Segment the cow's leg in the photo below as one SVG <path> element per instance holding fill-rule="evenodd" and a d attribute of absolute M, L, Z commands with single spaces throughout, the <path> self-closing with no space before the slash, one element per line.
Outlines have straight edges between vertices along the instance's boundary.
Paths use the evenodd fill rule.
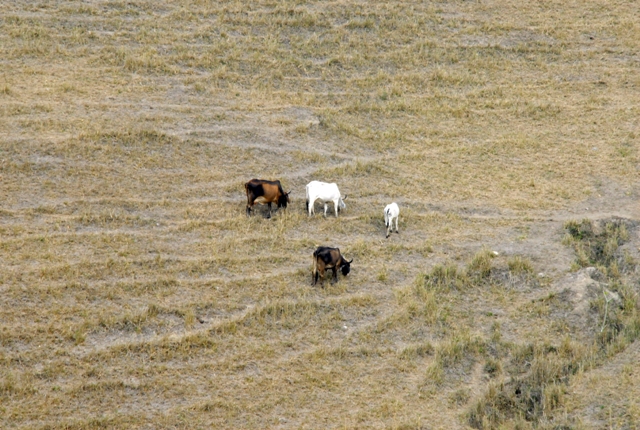
<path fill-rule="evenodd" d="M 270 201 L 268 204 L 268 215 L 267 217 L 268 219 L 271 218 L 271 214 L 272 204 Z"/>
<path fill-rule="evenodd" d="M 319 277 L 322 278 L 321 281 L 321 287 L 324 288 L 324 275 L 325 271 L 323 269 L 321 274 L 320 272 L 322 271 L 318 270 L 316 273 L 315 277 L 315 281 L 314 286 L 317 282 Z"/>
<path fill-rule="evenodd" d="M 337 265 L 332 268 L 333 272 L 333 283 L 335 284 L 338 280 L 338 269 Z"/>
<path fill-rule="evenodd" d="M 338 217 L 339 209 L 339 200 L 335 200 L 334 202 L 334 206 L 336 218 Z"/>
<path fill-rule="evenodd" d="M 324 202 L 324 217 L 326 217 L 327 208 L 328 208 L 327 202 Z"/>
<path fill-rule="evenodd" d="M 387 224 L 386 233 L 386 238 L 388 238 L 389 237 L 392 230 L 392 225 L 390 222 L 388 226 Z"/>
<path fill-rule="evenodd" d="M 246 207 L 246 215 L 249 217 L 251 213 L 251 205 L 249 202 Z"/>
<path fill-rule="evenodd" d="M 396 233 L 399 234 L 398 225 L 398 218 L 400 217 L 396 217 L 395 221 L 396 225 Z"/>

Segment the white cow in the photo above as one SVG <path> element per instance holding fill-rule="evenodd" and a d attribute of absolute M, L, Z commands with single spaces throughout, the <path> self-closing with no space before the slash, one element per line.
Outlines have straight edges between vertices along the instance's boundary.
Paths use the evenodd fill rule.
<path fill-rule="evenodd" d="M 340 192 L 336 183 L 326 183 L 318 181 L 313 181 L 306 185 L 306 199 L 307 209 L 310 216 L 315 213 L 314 208 L 314 203 L 319 199 L 324 205 L 324 215 L 326 218 L 327 208 L 327 203 L 331 200 L 334 204 L 336 217 L 338 217 L 339 210 L 346 208 L 344 201 L 348 196 L 341 196 Z"/>
<path fill-rule="evenodd" d="M 398 220 L 400 211 L 397 203 L 393 202 L 385 207 L 384 212 L 385 225 L 387 228 L 386 237 L 387 239 L 392 231 L 392 224 L 395 219 L 395 223 L 396 233 L 399 233 L 398 228 Z"/>

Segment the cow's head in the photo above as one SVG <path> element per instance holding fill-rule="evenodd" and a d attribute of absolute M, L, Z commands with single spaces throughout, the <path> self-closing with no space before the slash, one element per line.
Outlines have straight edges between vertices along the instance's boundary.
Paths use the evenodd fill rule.
<path fill-rule="evenodd" d="M 280 195 L 278 198 L 278 206 L 279 208 L 282 207 L 286 208 L 288 203 L 290 202 L 289 197 L 290 191 Z"/>
<path fill-rule="evenodd" d="M 345 260 L 341 267 L 342 274 L 345 276 L 346 276 L 349 274 L 350 270 L 350 265 L 353 260 L 352 258 L 349 262 Z"/>
<path fill-rule="evenodd" d="M 343 201 L 347 199 L 347 195 L 343 196 L 341 196 L 338 203 L 338 211 L 339 211 L 346 208 L 346 204 Z"/>

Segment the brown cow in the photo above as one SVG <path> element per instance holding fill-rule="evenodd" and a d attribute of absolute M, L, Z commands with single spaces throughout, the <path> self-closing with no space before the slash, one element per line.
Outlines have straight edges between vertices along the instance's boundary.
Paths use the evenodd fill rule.
<path fill-rule="evenodd" d="M 271 218 L 271 204 L 276 202 L 278 208 L 282 207 L 286 208 L 289 201 L 289 192 L 285 193 L 279 181 L 270 181 L 257 179 L 253 179 L 245 184 L 245 188 L 248 202 L 247 203 L 246 212 L 247 216 L 250 216 L 252 206 L 256 203 L 267 204 L 269 209 L 269 213 L 267 218 Z"/>
<path fill-rule="evenodd" d="M 313 282 L 315 286 L 320 275 L 324 281 L 325 270 L 332 269 L 333 273 L 333 283 L 337 282 L 338 278 L 337 272 L 339 268 L 344 276 L 347 276 L 350 271 L 350 265 L 353 260 L 347 261 L 341 254 L 339 248 L 319 247 L 313 252 L 313 270 L 312 274 Z"/>

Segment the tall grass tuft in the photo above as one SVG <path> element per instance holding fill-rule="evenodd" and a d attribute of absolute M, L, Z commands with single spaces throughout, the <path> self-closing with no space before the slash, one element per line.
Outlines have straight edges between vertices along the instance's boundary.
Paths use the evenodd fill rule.
<path fill-rule="evenodd" d="M 496 256 L 493 252 L 486 248 L 484 248 L 475 254 L 468 266 L 467 272 L 469 276 L 473 277 L 477 281 L 482 281 L 486 280 L 491 276 L 492 264 L 492 259 Z"/>
<path fill-rule="evenodd" d="M 533 274 L 534 270 L 532 263 L 527 259 L 521 256 L 514 256 L 509 258 L 507 263 L 510 273 L 517 275 L 529 275 Z"/>
<path fill-rule="evenodd" d="M 581 267 L 594 266 L 602 266 L 610 268 L 615 272 L 616 261 L 618 248 L 629 239 L 629 234 L 627 228 L 628 221 L 614 218 L 614 219 L 604 221 L 596 225 L 590 220 L 586 219 L 579 222 L 575 221 L 568 221 L 565 225 L 568 234 L 565 238 L 564 242 L 573 247 L 577 255 L 577 259 L 576 263 Z"/>
<path fill-rule="evenodd" d="M 420 289 L 432 289 L 443 292 L 448 292 L 453 290 L 462 291 L 470 286 L 470 280 L 465 270 L 459 268 L 455 263 L 448 263 L 450 264 L 442 265 L 438 264 L 433 267 L 430 273 L 419 275 L 417 284 Z"/>

